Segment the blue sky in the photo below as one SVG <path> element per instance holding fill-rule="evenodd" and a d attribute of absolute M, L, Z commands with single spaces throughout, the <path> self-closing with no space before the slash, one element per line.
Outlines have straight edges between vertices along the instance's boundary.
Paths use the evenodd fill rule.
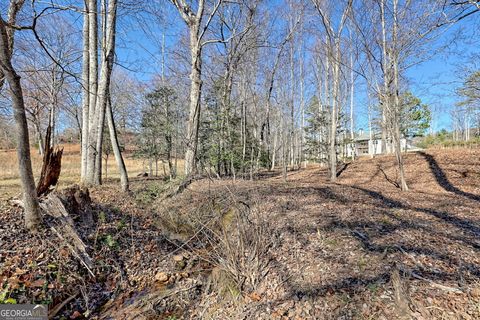
<path fill-rule="evenodd" d="M 448 129 L 452 126 L 449 112 L 458 100 L 458 98 L 455 93 L 455 89 L 461 85 L 465 72 L 465 68 L 472 68 L 472 55 L 480 53 L 479 41 L 475 37 L 479 35 L 476 29 L 480 18 L 478 14 L 459 22 L 441 37 L 436 45 L 439 46 L 447 40 L 446 49 L 436 52 L 433 58 L 418 65 L 409 70 L 407 74 L 410 81 L 410 86 L 413 92 L 432 108 L 434 118 L 432 122 L 432 126 L 435 131 L 444 128 Z M 460 39 L 454 40 L 459 35 L 460 33 Z M 431 48 L 435 48 L 434 44 Z"/>
<path fill-rule="evenodd" d="M 431 44 L 432 51 L 436 51 L 431 59 L 409 69 L 406 75 L 408 79 L 410 90 L 424 102 L 430 105 L 433 113 L 432 129 L 437 131 L 443 128 L 450 129 L 451 125 L 449 112 L 457 100 L 454 89 L 462 82 L 462 68 L 471 63 L 469 55 L 473 53 L 479 53 L 479 44 L 475 37 L 476 29 L 480 17 L 477 13 L 452 27 L 434 43 Z M 138 25 L 133 17 L 128 17 L 121 22 L 117 54 L 119 62 L 139 80 L 147 82 L 155 75 L 160 73 L 161 57 L 161 36 L 165 34 L 167 64 L 175 63 L 172 58 L 172 52 L 177 49 L 179 39 L 186 34 L 186 26 L 170 3 L 164 9 L 163 20 L 148 24 L 147 30 L 143 29 Z M 355 102 L 357 107 L 356 128 L 368 128 L 365 109 L 366 97 L 364 86 L 358 84 Z M 458 31 L 464 38 L 456 41 L 451 40 Z M 442 50 L 437 49 L 444 44 L 446 40 L 449 44 Z"/>

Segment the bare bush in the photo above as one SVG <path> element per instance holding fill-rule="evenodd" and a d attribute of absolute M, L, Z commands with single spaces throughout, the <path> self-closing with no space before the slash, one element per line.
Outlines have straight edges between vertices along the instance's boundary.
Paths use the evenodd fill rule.
<path fill-rule="evenodd" d="M 253 291 L 259 284 L 269 271 L 270 256 L 269 252 L 274 244 L 275 237 L 270 224 L 256 209 L 251 209 L 247 206 L 243 205 L 238 205 L 231 208 L 228 213 L 224 216 L 218 230 L 211 230 L 212 237 L 211 242 L 213 244 L 210 253 L 210 258 L 216 267 L 225 272 L 236 285 L 236 288 L 240 291 Z"/>
<path fill-rule="evenodd" d="M 254 290 L 269 271 L 270 251 L 275 242 L 275 233 L 271 224 L 257 209 L 239 200 L 230 193 L 221 194 L 217 192 L 198 201 L 190 201 L 195 207 L 191 210 L 177 210 L 170 208 L 160 218 L 165 234 L 171 239 L 182 241 L 181 247 L 198 253 L 200 259 L 205 260 L 212 266 L 212 272 L 207 290 L 213 290 L 219 293 L 229 293 L 236 295 L 242 292 L 250 292 Z"/>

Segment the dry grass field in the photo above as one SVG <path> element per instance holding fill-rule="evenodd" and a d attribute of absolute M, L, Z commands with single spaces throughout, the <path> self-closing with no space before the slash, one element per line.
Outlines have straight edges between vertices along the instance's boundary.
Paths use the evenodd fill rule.
<path fill-rule="evenodd" d="M 17 195 L 21 192 L 17 161 L 17 155 L 15 150 L 0 150 L 0 200 L 4 200 L 10 197 Z M 73 184 L 78 183 L 80 178 L 80 146 L 77 144 L 60 145 L 64 150 L 62 161 L 62 169 L 59 184 L 59 188 Z M 126 163 L 128 174 L 132 178 L 148 170 L 148 163 L 140 159 L 134 158 L 131 150 L 124 153 L 124 159 Z M 107 170 L 103 170 L 104 182 L 110 182 L 119 180 L 119 174 L 113 154 L 109 156 Z M 42 162 L 42 158 L 39 154 L 37 149 L 32 148 L 31 152 L 33 169 L 35 177 L 39 178 Z M 164 175 L 163 164 L 159 161 L 158 170 L 158 175 Z M 183 173 L 183 160 L 178 160 L 178 166 L 179 174 Z M 168 165 L 165 165 L 166 171 L 168 174 Z M 104 167 L 106 162 L 103 162 Z M 105 180 L 105 174 L 107 175 Z"/>

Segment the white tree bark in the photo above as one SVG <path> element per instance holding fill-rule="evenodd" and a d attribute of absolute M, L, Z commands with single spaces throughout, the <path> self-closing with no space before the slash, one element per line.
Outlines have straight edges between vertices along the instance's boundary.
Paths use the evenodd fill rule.
<path fill-rule="evenodd" d="M 355 137 L 354 118 L 354 89 L 355 85 L 354 70 L 353 53 L 351 53 L 350 62 L 350 114 L 350 138 L 352 139 L 352 143 Z"/>
<path fill-rule="evenodd" d="M 185 174 L 187 177 L 192 175 L 195 171 L 197 146 L 198 146 L 198 135 L 200 116 L 200 111 L 201 103 L 200 105 L 202 82 L 201 78 L 202 66 L 202 60 L 201 58 L 202 48 L 199 42 L 199 25 L 195 23 L 190 26 L 190 39 L 191 61 L 191 69 L 190 78 L 191 82 L 189 116 L 187 127 L 187 141 L 185 159 Z"/>
<path fill-rule="evenodd" d="M 305 94 L 304 89 L 305 85 L 304 56 L 304 41 L 302 40 L 301 48 L 302 52 L 300 59 L 300 97 L 301 119 L 301 124 L 300 151 L 299 158 L 300 164 L 301 162 L 306 169 L 307 163 L 304 152 L 305 144 L 305 100 L 304 96 Z"/>
<path fill-rule="evenodd" d="M 381 109 L 382 116 L 381 135 L 382 133 L 381 149 L 381 153 L 387 153 L 387 121 L 388 113 L 390 113 L 390 103 L 389 90 L 390 74 L 388 64 L 388 55 L 386 35 L 385 6 L 385 0 L 381 0 L 380 5 L 381 24 L 382 34 L 382 60 L 383 64 L 382 68 L 384 81 L 383 80 L 384 88 L 384 92 L 380 96 L 382 103 L 382 111 Z"/>
<path fill-rule="evenodd" d="M 196 156 L 198 141 L 198 135 L 200 116 L 201 89 L 202 85 L 201 77 L 202 73 L 202 45 L 201 41 L 209 22 L 200 34 L 200 29 L 203 17 L 205 0 L 199 0 L 196 14 L 184 0 L 171 0 L 177 9 L 189 29 L 191 61 L 191 65 L 190 82 L 191 80 L 189 115 L 187 127 L 185 162 L 185 175 L 188 177 L 194 174 L 196 163 Z M 211 14 L 216 14 L 213 10 Z"/>
<path fill-rule="evenodd" d="M 103 27 L 104 33 L 102 33 L 101 70 L 98 92 L 98 103 L 96 107 L 96 113 L 95 117 L 96 123 L 96 145 L 94 183 L 98 185 L 101 184 L 102 168 L 102 155 L 103 139 L 105 119 L 105 114 L 107 106 L 110 83 L 114 60 L 115 50 L 116 20 L 117 4 L 117 0 L 110 0 L 106 9 L 106 0 L 102 0 L 103 2 L 102 6 L 107 17 Z"/>
<path fill-rule="evenodd" d="M 295 86 L 294 67 L 295 44 L 295 40 L 294 42 L 295 36 L 294 38 L 293 34 L 290 43 L 290 101 L 290 132 L 289 136 L 290 148 L 290 165 L 292 170 L 296 169 L 295 168 Z M 290 21 L 291 25 L 290 28 L 293 29 L 293 21 Z"/>
<path fill-rule="evenodd" d="M 397 49 L 398 45 L 398 0 L 393 0 L 393 32 L 392 36 L 393 46 L 394 46 L 392 55 L 393 75 L 393 80 L 394 90 L 393 94 L 394 98 L 394 104 L 393 133 L 392 133 L 395 152 L 399 170 L 400 182 L 401 191 L 408 191 L 408 186 L 406 182 L 404 167 L 404 163 L 401 148 L 400 118 L 401 109 L 399 93 L 400 89 L 399 84 L 399 62 L 398 57 L 399 53 Z"/>
<path fill-rule="evenodd" d="M 88 153 L 89 121 L 89 53 L 89 10 L 87 1 L 85 1 L 85 11 L 83 15 L 84 20 L 83 23 L 83 50 L 82 73 L 82 121 L 81 144 L 81 183 L 86 184 L 88 157 Z"/>
<path fill-rule="evenodd" d="M 98 82 L 98 12 L 97 14 L 98 6 L 97 0 L 88 0 L 89 12 L 88 11 L 89 27 L 89 131 L 87 157 L 87 173 L 86 177 L 87 184 L 94 184 L 95 170 L 96 162 L 95 164 L 97 150 L 96 149 L 96 133 L 97 125 L 96 112 L 97 104 Z"/>
<path fill-rule="evenodd" d="M 340 45 L 338 41 L 336 41 L 335 46 L 335 56 L 333 66 L 333 72 L 332 76 L 333 84 L 333 90 L 332 95 L 333 95 L 331 115 L 330 124 L 329 147 L 329 161 L 330 177 L 330 181 L 334 182 L 337 178 L 337 174 L 336 170 L 337 166 L 336 141 L 337 133 L 337 125 L 339 97 L 340 77 L 340 65 L 339 67 L 340 59 Z"/>
<path fill-rule="evenodd" d="M 122 190 L 126 192 L 129 190 L 129 183 L 127 171 L 122 154 L 121 153 L 120 147 L 116 130 L 110 99 L 108 99 L 107 110 L 106 109 L 107 116 L 107 120 L 112 148 L 120 175 L 120 179 Z"/>

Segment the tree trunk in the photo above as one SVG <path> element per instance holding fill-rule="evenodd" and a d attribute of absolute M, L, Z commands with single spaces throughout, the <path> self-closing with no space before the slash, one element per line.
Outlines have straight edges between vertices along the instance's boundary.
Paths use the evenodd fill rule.
<path fill-rule="evenodd" d="M 20 177 L 23 191 L 23 200 L 25 212 L 24 219 L 26 228 L 32 231 L 36 231 L 42 220 L 38 200 L 36 194 L 35 183 L 32 168 L 30 153 L 28 125 L 26 115 L 22 89 L 20 81 L 20 77 L 15 71 L 11 62 L 11 56 L 9 52 L 9 45 L 7 32 L 5 23 L 0 15 L 0 69 L 9 83 L 14 114 L 14 118 L 16 125 L 17 147 L 17 153 Z"/>
<path fill-rule="evenodd" d="M 336 167 L 337 163 L 336 148 L 337 119 L 338 106 L 339 102 L 340 70 L 339 71 L 340 57 L 340 47 L 339 40 L 336 40 L 335 45 L 335 60 L 333 64 L 333 96 L 332 103 L 331 120 L 329 148 L 330 177 L 330 181 L 335 182 L 337 178 Z"/>
<path fill-rule="evenodd" d="M 105 180 L 109 179 L 108 178 L 108 161 L 109 155 L 107 154 L 106 153 L 104 165 L 105 169 Z"/>
<path fill-rule="evenodd" d="M 287 130 L 289 130 L 285 127 L 289 126 L 285 123 L 287 121 L 282 121 L 282 126 L 281 124 L 282 130 L 282 174 L 284 182 L 287 182 L 287 165 L 288 167 L 287 160 L 287 150 L 288 146 L 287 139 Z"/>
<path fill-rule="evenodd" d="M 200 115 L 200 111 L 201 103 L 200 105 L 202 83 L 201 79 L 202 63 L 201 58 L 202 48 L 199 42 L 199 26 L 195 23 L 190 25 L 190 39 L 191 61 L 191 71 L 190 78 L 191 82 L 189 116 L 187 127 L 187 135 L 185 161 L 185 174 L 188 178 L 193 175 L 195 170 L 196 156 L 198 141 L 198 135 Z"/>
<path fill-rule="evenodd" d="M 385 92 L 383 97 L 381 98 L 383 102 L 382 106 L 382 110 L 381 133 L 381 138 L 380 153 L 382 154 L 386 154 L 387 152 L 387 118 L 386 113 L 388 108 L 388 100 L 387 93 Z"/>
<path fill-rule="evenodd" d="M 271 166 L 270 170 L 273 171 L 275 169 L 276 161 L 276 153 L 277 145 L 278 129 L 275 132 L 274 137 L 272 153 L 272 157 Z"/>
<path fill-rule="evenodd" d="M 110 95 L 107 107 L 106 113 L 107 111 L 107 120 L 112 148 L 118 168 L 120 174 L 120 178 L 121 186 L 123 191 L 129 191 L 129 183 L 128 176 L 125 164 L 121 152 L 117 134 L 112 110 L 111 106 Z"/>
<path fill-rule="evenodd" d="M 113 68 L 115 49 L 116 22 L 117 0 L 109 0 L 106 23 L 104 27 L 105 31 L 102 52 L 102 62 L 100 83 L 98 93 L 98 101 L 96 118 L 97 122 L 96 137 L 96 154 L 95 163 L 97 164 L 95 168 L 94 183 L 97 184 L 101 184 L 101 165 L 104 127 L 105 121 L 105 114 L 107 106 L 110 84 L 111 76 Z"/>
<path fill-rule="evenodd" d="M 350 68 L 351 66 L 350 75 L 350 127 L 350 135 L 351 143 L 350 141 L 352 152 L 352 160 L 355 160 L 355 145 L 354 141 L 355 137 L 354 118 L 354 88 L 355 84 L 354 73 L 353 66 L 354 68 L 353 56 L 353 52 L 351 53 L 350 62 Z"/>
<path fill-rule="evenodd" d="M 98 82 L 98 13 L 97 15 L 98 5 L 97 0 L 88 0 L 89 6 L 89 11 L 88 15 L 89 19 L 89 129 L 88 148 L 87 153 L 88 157 L 87 162 L 87 184 L 94 184 L 96 162 L 95 162 L 97 150 L 96 149 L 96 133 L 97 125 L 96 112 L 97 104 Z"/>
<path fill-rule="evenodd" d="M 175 171 L 172 160 L 172 147 L 173 143 L 171 130 L 172 125 L 171 124 L 171 120 L 169 116 L 170 114 L 168 103 L 165 103 L 165 118 L 168 123 L 169 128 L 168 131 L 165 136 L 166 150 L 166 156 L 168 164 L 169 170 L 169 179 L 172 180 L 175 178 Z"/>
<path fill-rule="evenodd" d="M 39 150 L 39 154 L 43 157 L 44 153 L 44 146 L 43 139 L 40 127 L 38 116 L 34 116 L 33 123 L 36 133 L 39 146 L 38 145 Z"/>
<path fill-rule="evenodd" d="M 23 6 L 26 0 L 18 0 L 16 1 L 11 1 L 8 8 L 7 19 L 7 25 L 15 25 L 16 23 L 17 14 Z M 7 40 L 6 44 L 7 52 L 7 57 L 10 62 L 13 51 L 14 45 L 14 38 L 15 28 L 9 28 L 5 27 L 6 38 Z M 5 82 L 6 78 L 5 72 L 0 67 L 0 89 L 2 88 Z"/>
<path fill-rule="evenodd" d="M 246 169 L 245 161 L 246 159 L 247 137 L 247 126 L 246 109 L 246 105 L 245 98 L 243 98 L 243 100 L 241 104 L 242 106 L 241 126 L 242 140 L 242 171 L 245 175 Z"/>
<path fill-rule="evenodd" d="M 393 138 L 395 146 L 395 150 L 396 158 L 398 163 L 400 179 L 400 184 L 402 191 L 408 191 L 408 186 L 406 182 L 404 168 L 403 158 L 401 150 L 400 118 L 400 106 L 399 89 L 398 53 L 394 47 L 394 52 L 392 56 L 394 91 L 394 104 Z M 398 0 L 393 0 L 393 13 L 394 17 L 393 32 L 393 36 L 392 38 L 394 46 L 396 46 L 398 40 L 397 33 L 398 29 L 397 12 Z"/>
<path fill-rule="evenodd" d="M 382 35 L 382 56 L 384 83 L 384 91 L 382 96 L 381 94 L 382 106 L 382 128 L 381 137 L 382 141 L 381 148 L 381 152 L 382 154 L 387 152 L 387 119 L 390 115 L 390 108 L 389 83 L 390 79 L 389 74 L 388 59 L 387 42 L 386 31 L 385 4 L 385 0 L 381 0 L 380 4 L 380 8 Z"/>
<path fill-rule="evenodd" d="M 89 10 L 87 1 L 85 1 L 85 9 L 83 27 L 83 50 L 82 73 L 82 119 L 81 142 L 81 183 L 86 184 L 87 167 L 88 159 L 88 153 L 89 121 Z"/>
<path fill-rule="evenodd" d="M 48 139 L 45 140 L 45 145 L 51 147 L 55 146 L 54 145 L 55 135 L 55 114 L 56 110 L 55 105 L 57 105 L 53 101 L 50 109 L 49 112 L 49 125 L 51 128 L 51 134 L 50 139 L 46 140 Z"/>
<path fill-rule="evenodd" d="M 60 175 L 61 169 L 61 160 L 63 152 L 63 149 L 54 150 L 53 145 L 46 144 L 45 147 L 42 166 L 40 177 L 37 184 L 36 191 L 38 196 L 45 195 L 51 191 L 50 187 L 57 185 L 58 179 Z M 46 137 L 46 141 L 51 141 L 51 137 L 53 130 L 50 124 L 47 129 Z"/>
<path fill-rule="evenodd" d="M 301 47 L 302 53 L 300 57 L 300 96 L 301 118 L 301 129 L 300 143 L 299 160 L 302 164 L 305 169 L 307 164 L 304 152 L 305 144 L 305 103 L 304 99 L 305 91 L 304 93 L 305 82 L 304 59 L 304 43 L 302 38 L 302 43 Z M 320 97 L 317 98 L 320 100 Z"/>
<path fill-rule="evenodd" d="M 290 165 L 293 171 L 295 168 L 295 88 L 294 84 L 295 80 L 294 73 L 294 37 L 292 36 L 290 45 L 290 100 L 291 104 L 290 115 Z M 293 28 L 293 24 L 292 26 L 289 28 Z"/>

